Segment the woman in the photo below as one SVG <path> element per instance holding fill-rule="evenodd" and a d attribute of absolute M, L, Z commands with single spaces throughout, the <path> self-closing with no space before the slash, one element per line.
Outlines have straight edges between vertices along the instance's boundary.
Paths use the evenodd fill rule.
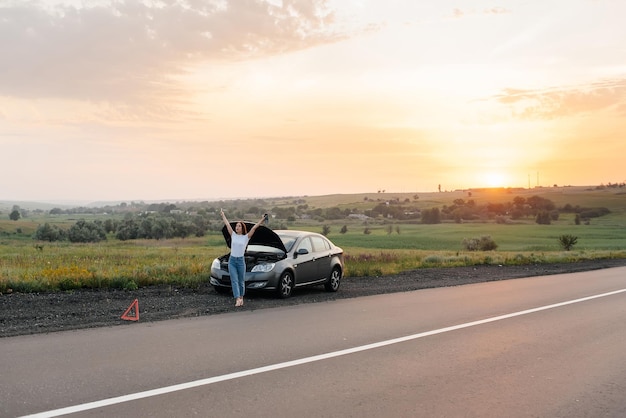
<path fill-rule="evenodd" d="M 245 291 L 245 261 L 244 257 L 246 248 L 250 239 L 253 235 L 255 231 L 265 219 L 263 216 L 248 232 L 244 222 L 238 221 L 235 226 L 235 231 L 231 226 L 222 209 L 220 211 L 224 223 L 231 237 L 231 249 L 228 266 L 231 282 L 232 289 L 236 307 L 243 306 L 243 298 Z"/>

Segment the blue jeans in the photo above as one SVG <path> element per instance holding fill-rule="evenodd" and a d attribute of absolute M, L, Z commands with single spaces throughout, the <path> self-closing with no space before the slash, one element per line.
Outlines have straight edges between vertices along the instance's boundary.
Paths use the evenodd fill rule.
<path fill-rule="evenodd" d="M 245 292 L 245 261 L 244 257 L 233 257 L 229 257 L 229 261 L 228 265 L 231 282 L 232 291 L 235 298 L 243 297 Z"/>

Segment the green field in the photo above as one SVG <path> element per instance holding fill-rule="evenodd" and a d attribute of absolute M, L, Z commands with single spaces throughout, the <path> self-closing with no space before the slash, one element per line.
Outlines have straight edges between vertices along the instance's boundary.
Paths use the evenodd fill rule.
<path fill-rule="evenodd" d="M 407 269 L 484 264 L 498 265 L 573 261 L 597 258 L 626 258 L 626 196 L 621 189 L 576 188 L 546 188 L 511 192 L 504 190 L 471 191 L 471 197 L 478 204 L 506 202 L 519 195 L 545 197 L 559 206 L 567 204 L 585 207 L 604 207 L 610 210 L 609 214 L 592 220 L 587 224 L 575 225 L 574 214 L 565 213 L 550 225 L 540 225 L 528 218 L 504 224 L 491 220 L 464 222 L 445 222 L 431 225 L 385 219 L 318 221 L 313 219 L 272 222 L 270 228 L 280 224 L 292 229 L 300 229 L 322 232 L 323 227 L 329 228 L 328 237 L 346 251 L 346 275 L 354 277 L 397 273 Z M 6 209 L 0 216 L 0 292 L 35 292 L 110 287 L 132 289 L 142 286 L 165 284 L 195 288 L 208 280 L 211 261 L 228 250 L 219 231 L 214 231 L 200 238 L 119 241 L 112 235 L 105 241 L 95 244 L 73 244 L 66 242 L 37 242 L 32 237 L 38 226 L 44 223 L 67 227 L 80 218 L 92 220 L 121 215 L 91 215 L 87 217 L 63 215 L 48 215 L 46 211 L 15 221 L 9 220 Z M 387 199 L 412 200 L 422 209 L 450 205 L 456 199 L 468 199 L 468 191 L 442 193 L 370 194 L 277 198 L 267 202 L 268 207 L 292 206 L 295 201 L 305 201 L 310 208 L 323 208 L 335 206 L 364 211 Z M 498 245 L 495 251 L 467 251 L 462 244 L 464 239 L 478 238 L 488 236 Z M 574 235 L 579 239 L 572 251 L 564 251 L 558 242 L 561 235 Z M 339 232 L 345 225 L 347 232 Z"/>

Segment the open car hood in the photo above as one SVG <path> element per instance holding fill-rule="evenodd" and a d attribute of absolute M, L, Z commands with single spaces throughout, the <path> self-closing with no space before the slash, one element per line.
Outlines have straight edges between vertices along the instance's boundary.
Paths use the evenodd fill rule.
<path fill-rule="evenodd" d="M 270 246 L 281 250 L 286 253 L 288 253 L 282 241 L 274 231 L 262 225 L 259 225 L 249 242 L 249 244 Z M 222 232 L 225 240 L 228 247 L 231 248 L 231 237 L 228 232 L 226 225 L 223 225 Z M 254 226 L 254 223 L 243 221 L 248 231 Z M 230 222 L 231 228 L 235 229 L 237 222 Z"/>

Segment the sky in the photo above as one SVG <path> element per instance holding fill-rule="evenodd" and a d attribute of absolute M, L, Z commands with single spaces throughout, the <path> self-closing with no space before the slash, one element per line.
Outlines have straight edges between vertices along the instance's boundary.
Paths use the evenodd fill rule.
<path fill-rule="evenodd" d="M 242 198 L 385 192 L 426 192 L 484 187 L 522 187 L 608 184 L 626 182 L 625 158 L 626 148 L 626 3 L 622 0 L 267 0 L 0 0 L 0 199 L 30 201 L 134 201 Z"/>

